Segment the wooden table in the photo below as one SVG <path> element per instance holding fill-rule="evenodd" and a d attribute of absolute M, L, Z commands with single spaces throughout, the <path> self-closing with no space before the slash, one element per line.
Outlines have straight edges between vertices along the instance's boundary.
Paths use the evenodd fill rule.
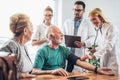
<path fill-rule="evenodd" d="M 66 79 L 70 77 L 80 76 L 84 76 L 90 78 L 88 79 L 79 79 L 82 80 L 120 80 L 120 75 L 110 76 L 97 74 L 91 73 L 83 73 L 73 72 L 75 73 L 70 73 L 69 76 L 66 77 L 62 76 L 51 75 L 49 74 L 39 75 L 34 78 L 33 78 L 19 79 L 22 80 L 68 80 L 70 79 Z M 70 80 L 74 80 L 76 79 L 72 79 Z M 78 78 L 77 80 L 79 80 Z"/>

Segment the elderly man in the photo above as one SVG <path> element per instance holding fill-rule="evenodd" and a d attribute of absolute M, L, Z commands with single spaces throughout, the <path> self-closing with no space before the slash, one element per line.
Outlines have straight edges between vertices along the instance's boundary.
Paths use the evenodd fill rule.
<path fill-rule="evenodd" d="M 46 35 L 49 40 L 49 44 L 47 45 L 45 45 L 37 51 L 37 54 L 35 59 L 33 71 L 32 73 L 39 74 L 49 73 L 50 74 L 55 74 L 63 76 L 67 76 L 68 74 L 66 70 L 64 70 L 65 66 L 66 59 L 67 60 L 72 62 L 70 63 L 77 65 L 81 67 L 89 70 L 94 71 L 97 73 L 108 75 L 113 75 L 112 71 L 110 69 L 106 68 L 98 68 L 84 61 L 81 61 L 80 58 L 71 53 L 69 49 L 65 47 L 60 45 L 60 42 L 61 44 L 63 38 L 63 34 L 59 28 L 55 26 L 52 26 L 48 29 L 47 34 L 48 35 Z"/>

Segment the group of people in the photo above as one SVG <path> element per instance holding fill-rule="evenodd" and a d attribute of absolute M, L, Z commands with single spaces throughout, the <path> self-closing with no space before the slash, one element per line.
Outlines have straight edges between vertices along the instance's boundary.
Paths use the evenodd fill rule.
<path fill-rule="evenodd" d="M 25 45 L 31 38 L 33 31 L 33 26 L 31 21 L 29 17 L 23 13 L 19 13 L 11 16 L 10 19 L 10 29 L 13 34 L 13 38 L 9 40 L 1 47 L 0 51 L 5 51 L 11 53 L 17 54 L 18 76 L 18 78 L 31 77 L 35 77 L 36 75 L 34 74 L 57 74 L 63 76 L 67 76 L 68 72 L 77 71 L 81 71 L 80 67 L 88 70 L 93 71 L 96 73 L 108 75 L 112 75 L 118 73 L 118 66 L 115 49 L 116 35 L 115 27 L 105 18 L 101 10 L 98 8 L 93 9 L 89 14 L 89 19 L 85 19 L 83 15 L 85 11 L 85 3 L 81 1 L 76 1 L 73 8 L 74 12 L 74 18 L 66 20 L 62 28 L 63 30 L 60 29 L 56 26 L 51 23 L 52 18 L 53 14 L 53 10 L 48 6 L 44 11 L 44 19 L 42 24 L 38 26 L 36 31 L 32 39 L 32 44 L 33 46 L 37 45 L 39 46 L 38 51 L 37 50 L 35 60 L 33 65 L 32 62 L 29 56 L 27 48 Z M 59 45 L 63 42 L 64 34 L 67 35 L 74 35 L 81 36 L 81 41 L 75 41 L 75 45 L 76 45 L 80 48 L 72 48 L 61 45 Z M 85 60 L 89 59 L 93 59 L 96 58 L 96 59 L 100 58 L 100 67 L 96 67 Z M 92 55 L 86 54 L 85 53 L 85 49 L 90 47 L 89 51 L 94 53 Z M 91 47 L 93 45 L 97 45 L 97 47 Z M 68 61 L 66 66 L 66 60 Z"/>

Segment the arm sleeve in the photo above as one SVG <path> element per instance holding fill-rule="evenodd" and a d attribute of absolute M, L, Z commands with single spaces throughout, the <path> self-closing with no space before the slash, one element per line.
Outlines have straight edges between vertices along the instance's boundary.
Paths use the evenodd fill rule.
<path fill-rule="evenodd" d="M 1 51 L 10 52 L 8 53 L 13 53 L 17 54 L 18 49 L 16 44 L 14 42 L 10 41 L 9 41 L 4 44 L 3 45 L 0 50 Z"/>
<path fill-rule="evenodd" d="M 92 46 L 94 42 L 95 32 L 94 27 L 88 19 L 88 38 L 84 41 L 85 43 L 86 48 L 87 47 L 91 47 Z"/>

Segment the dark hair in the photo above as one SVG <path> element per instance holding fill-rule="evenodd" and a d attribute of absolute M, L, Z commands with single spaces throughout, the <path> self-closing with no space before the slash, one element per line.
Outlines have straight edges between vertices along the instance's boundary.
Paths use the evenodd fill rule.
<path fill-rule="evenodd" d="M 83 7 L 83 9 L 85 9 L 85 5 L 86 6 L 84 2 L 82 1 L 77 1 L 73 4 L 76 5 L 82 5 Z"/>
<path fill-rule="evenodd" d="M 46 11 L 51 11 L 53 14 L 53 11 L 51 7 L 49 6 L 48 6 L 43 10 Z"/>

